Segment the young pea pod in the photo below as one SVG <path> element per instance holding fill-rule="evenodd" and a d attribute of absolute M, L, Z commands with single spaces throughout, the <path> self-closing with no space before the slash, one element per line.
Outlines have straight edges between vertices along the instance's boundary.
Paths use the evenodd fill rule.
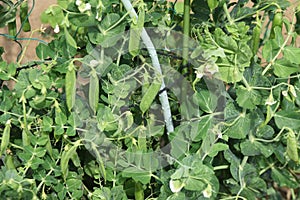
<path fill-rule="evenodd" d="M 257 20 L 256 25 L 253 29 L 252 45 L 252 49 L 253 55 L 257 55 L 256 54 L 259 48 L 260 44 L 261 27 L 261 21 L 259 20 Z"/>
<path fill-rule="evenodd" d="M 141 108 L 142 113 L 144 113 L 148 110 L 155 98 L 159 91 L 161 84 L 155 81 L 150 85 L 150 86 L 142 98 L 140 105 L 140 110 Z"/>
<path fill-rule="evenodd" d="M 29 138 L 30 132 L 28 130 L 24 130 L 23 128 L 22 135 L 22 142 L 24 147 L 30 145 L 30 136 Z"/>
<path fill-rule="evenodd" d="M 297 139 L 294 132 L 291 130 L 290 130 L 287 136 L 287 153 L 289 158 L 294 161 L 297 162 L 299 161 L 299 158 L 297 146 Z"/>
<path fill-rule="evenodd" d="M 31 26 L 29 20 L 27 16 L 28 14 L 28 1 L 26 0 L 22 3 L 21 2 L 20 9 L 20 18 L 22 26 L 22 30 L 25 32 L 29 32 L 31 30 Z"/>
<path fill-rule="evenodd" d="M 75 103 L 76 87 L 76 76 L 75 67 L 73 63 L 71 62 L 69 66 L 69 68 L 66 74 L 65 78 L 65 82 L 66 98 L 67 105 L 69 112 L 72 109 Z"/>
<path fill-rule="evenodd" d="M 271 31 L 270 35 L 270 39 L 274 39 L 275 37 L 275 28 L 278 27 L 281 29 L 282 28 L 283 20 L 283 15 L 282 11 L 277 11 L 274 16 L 272 23 Z"/>
<path fill-rule="evenodd" d="M 61 160 L 60 162 L 61 170 L 64 178 L 65 180 L 68 174 L 68 167 L 69 161 L 76 152 L 78 146 L 80 146 L 80 140 L 76 141 L 71 147 L 69 146 L 68 146 L 69 148 L 64 150 L 61 156 Z"/>
<path fill-rule="evenodd" d="M 89 104 L 94 113 L 95 114 L 96 114 L 98 105 L 99 97 L 99 80 L 98 76 L 95 71 L 94 73 L 92 73 L 90 77 L 89 90 Z"/>
<path fill-rule="evenodd" d="M 8 22 L 8 27 L 9 35 L 14 36 L 16 35 L 16 20 L 13 21 L 9 23 Z"/>
<path fill-rule="evenodd" d="M 9 143 L 10 138 L 11 122 L 12 121 L 8 120 L 5 125 L 5 128 L 4 128 L 1 141 L 0 154 L 1 156 L 4 153 Z"/>

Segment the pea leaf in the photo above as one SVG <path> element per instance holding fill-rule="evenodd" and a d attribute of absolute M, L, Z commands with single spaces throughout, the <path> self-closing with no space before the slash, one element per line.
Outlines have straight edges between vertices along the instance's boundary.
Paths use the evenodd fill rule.
<path fill-rule="evenodd" d="M 134 179 L 136 181 L 138 181 L 142 183 L 143 184 L 148 184 L 150 181 L 151 177 L 151 173 L 148 171 L 146 171 L 142 169 L 134 167 L 130 167 L 123 170 L 122 175 L 124 177 L 130 177 Z"/>
<path fill-rule="evenodd" d="M 195 96 L 200 107 L 204 112 L 209 113 L 213 113 L 215 111 L 217 104 L 217 99 L 216 95 L 215 95 L 210 92 L 206 90 L 201 90 L 203 91 L 197 92 L 196 91 Z"/>
<path fill-rule="evenodd" d="M 284 187 L 285 186 L 289 188 L 296 188 L 298 184 L 297 183 L 292 175 L 285 169 L 280 169 L 280 170 L 276 168 L 272 168 L 272 172 L 271 175 L 272 177 L 279 185 L 280 186 Z"/>
<path fill-rule="evenodd" d="M 283 51 L 284 55 L 284 57 L 292 63 L 299 64 L 300 64 L 300 48 L 291 46 L 286 46 L 288 47 L 285 47 Z"/>
<path fill-rule="evenodd" d="M 263 103 L 263 99 L 259 91 L 252 89 L 253 88 L 248 89 L 243 86 L 239 86 L 237 89 L 236 94 L 237 94 L 237 98 L 236 100 L 239 105 L 240 106 L 247 109 L 253 109 L 257 106 L 255 105 L 259 105 Z"/>
<path fill-rule="evenodd" d="M 207 3 L 211 11 L 213 11 L 217 6 L 218 8 L 219 1 L 217 0 L 208 0 Z"/>
<path fill-rule="evenodd" d="M 287 111 L 283 110 L 278 112 L 274 115 L 276 126 L 280 129 L 287 126 L 292 129 L 299 129 L 300 127 L 300 113 L 295 111 Z"/>
<path fill-rule="evenodd" d="M 244 116 L 241 116 L 234 125 L 230 126 L 225 132 L 228 137 L 237 139 L 241 139 L 245 138 L 248 134 L 250 129 L 250 120 L 248 115 Z"/>
<path fill-rule="evenodd" d="M 274 72 L 276 76 L 281 77 L 287 77 L 292 74 L 296 72 L 299 72 L 300 70 L 298 65 L 293 63 L 291 59 L 287 59 L 287 57 L 284 57 L 284 58 L 276 60 L 273 66 L 274 68 Z"/>

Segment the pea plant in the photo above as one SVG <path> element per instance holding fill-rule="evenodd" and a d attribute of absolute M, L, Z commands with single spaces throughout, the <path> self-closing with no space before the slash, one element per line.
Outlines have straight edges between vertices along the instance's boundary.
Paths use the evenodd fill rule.
<path fill-rule="evenodd" d="M 164 0 L 109 0 L 59 0 L 40 14 L 41 22 L 52 27 L 53 32 L 52 41 L 48 43 L 36 38 L 19 38 L 21 31 L 31 31 L 30 16 L 36 0 L 0 1 L 0 27 L 7 27 L 8 32 L 0 35 L 20 44 L 22 50 L 14 63 L 8 63 L 0 57 L 0 129 L 1 142 L 0 195 L 1 199 L 137 199 L 177 200 L 188 199 L 299 199 L 300 191 L 299 139 L 300 135 L 300 50 L 299 45 L 300 23 L 300 6 L 287 0 L 239 0 L 234 2 L 227 0 L 189 0 L 168 2 Z M 36 48 L 37 59 L 26 63 L 22 62 L 23 49 L 20 40 L 38 40 L 40 44 Z M 6 50 L 0 46 L 0 56 Z"/>

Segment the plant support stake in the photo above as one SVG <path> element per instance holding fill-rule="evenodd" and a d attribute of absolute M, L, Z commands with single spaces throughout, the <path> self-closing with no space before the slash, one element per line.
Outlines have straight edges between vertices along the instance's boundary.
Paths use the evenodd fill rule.
<path fill-rule="evenodd" d="M 161 67 L 158 58 L 157 53 L 151 39 L 148 34 L 144 28 L 142 28 L 141 37 L 141 38 L 147 49 L 150 55 L 152 62 L 153 66 L 161 76 L 162 78 L 162 83 L 160 89 L 162 90 L 165 88 L 165 84 L 163 79 Z M 166 124 L 167 132 L 168 134 L 174 131 L 174 127 L 173 125 L 171 112 L 167 94 L 168 93 L 164 90 L 163 92 L 159 94 L 159 99 L 161 103 L 163 111 L 164 119 Z M 132 19 L 136 19 L 137 21 L 138 16 L 131 3 L 130 0 L 122 0 L 122 3 Z"/>

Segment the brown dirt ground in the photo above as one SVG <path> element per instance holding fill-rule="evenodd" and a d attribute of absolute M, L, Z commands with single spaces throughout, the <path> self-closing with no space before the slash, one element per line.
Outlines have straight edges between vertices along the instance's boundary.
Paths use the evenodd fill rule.
<path fill-rule="evenodd" d="M 19 37 L 27 37 L 25 38 L 31 37 L 38 38 L 44 40 L 49 40 L 49 38 L 45 38 L 40 34 L 38 30 L 40 30 L 42 23 L 41 25 L 40 19 L 39 17 L 42 12 L 51 5 L 56 3 L 56 0 L 36 0 L 35 7 L 32 14 L 29 18 L 29 19 L 31 26 L 31 30 L 35 32 L 34 33 L 28 32 L 22 32 Z M 19 54 L 20 49 L 19 45 L 12 41 L 12 40 L 4 38 L 5 37 L 0 37 L 0 46 L 4 46 L 5 52 L 3 56 L 4 60 L 8 61 L 9 62 L 15 62 L 18 54 Z M 35 48 L 38 44 L 38 42 L 34 41 L 20 41 L 23 46 L 27 46 L 24 57 L 23 56 L 22 63 L 25 63 L 31 60 L 33 60 L 37 59 L 36 53 L 35 52 Z M 8 32 L 7 28 L 1 28 L 0 31 L 2 33 L 8 33 Z M 20 27 L 20 22 L 18 18 L 17 23 L 17 27 Z M 29 9 L 30 9 L 32 1 L 30 0 L 29 1 Z"/>

